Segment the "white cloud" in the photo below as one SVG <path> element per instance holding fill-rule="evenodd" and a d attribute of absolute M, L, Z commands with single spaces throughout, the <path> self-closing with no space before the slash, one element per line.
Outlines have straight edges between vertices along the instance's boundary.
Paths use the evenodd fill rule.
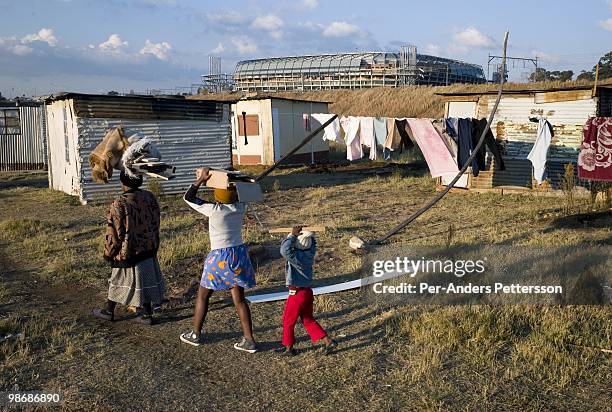
<path fill-rule="evenodd" d="M 30 53 L 34 50 L 30 47 L 25 45 L 14 45 L 16 46 L 12 46 L 9 50 L 13 52 L 14 54 L 22 56 Z"/>
<path fill-rule="evenodd" d="M 207 13 L 206 18 L 209 22 L 224 25 L 235 25 L 245 23 L 247 20 L 247 18 L 239 12 L 232 10 L 228 10 L 215 13 Z"/>
<path fill-rule="evenodd" d="M 222 44 L 224 43 L 219 42 L 217 46 L 213 49 L 211 51 L 212 54 L 220 54 L 224 52 L 226 50 L 224 45 Z"/>
<path fill-rule="evenodd" d="M 493 39 L 481 33 L 479 30 L 472 26 L 454 33 L 449 46 L 449 54 L 464 54 L 475 48 L 488 48 L 494 45 Z"/>
<path fill-rule="evenodd" d="M 169 7 L 178 5 L 177 0 L 139 0 L 141 4 L 145 5 L 146 6 L 157 7 L 161 7 L 165 6 Z"/>
<path fill-rule="evenodd" d="M 52 29 L 46 28 L 41 28 L 37 33 L 33 34 L 29 34 L 23 37 L 21 41 L 24 45 L 36 41 L 46 42 L 49 46 L 53 47 L 57 45 L 58 41 L 54 35 Z"/>
<path fill-rule="evenodd" d="M 425 54 L 427 54 L 437 56 L 440 54 L 440 46 L 436 44 L 427 44 L 424 48 L 423 50 Z"/>
<path fill-rule="evenodd" d="M 280 31 L 273 31 L 269 32 L 269 34 L 273 39 L 277 40 L 281 40 L 283 37 L 283 32 L 279 30 Z"/>
<path fill-rule="evenodd" d="M 124 48 L 128 46 L 128 42 L 122 40 L 118 34 L 111 34 L 107 40 L 99 44 L 99 49 L 103 51 L 110 52 L 120 52 Z"/>
<path fill-rule="evenodd" d="M 323 35 L 327 37 L 344 37 L 348 36 L 353 35 L 359 32 L 359 28 L 357 26 L 344 22 L 333 22 L 323 30 Z"/>
<path fill-rule="evenodd" d="M 154 43 L 147 39 L 146 39 L 144 47 L 138 52 L 142 55 L 149 54 L 153 55 L 159 59 L 165 61 L 169 59 L 172 48 L 171 44 L 167 42 Z"/>
<path fill-rule="evenodd" d="M 276 31 L 281 28 L 284 24 L 283 20 L 277 16 L 273 14 L 267 14 L 269 15 L 258 16 L 254 19 L 250 26 L 251 28 L 269 31 Z"/>
<path fill-rule="evenodd" d="M 487 36 L 483 34 L 474 27 L 470 26 L 464 30 L 454 34 L 452 39 L 454 43 L 460 46 L 469 47 L 469 48 L 476 47 L 490 47 L 493 43 L 492 39 Z"/>
<path fill-rule="evenodd" d="M 259 51 L 259 47 L 253 39 L 245 35 L 241 35 L 239 36 L 235 36 L 230 39 L 237 51 L 241 55 L 251 55 L 256 53 Z"/>
<path fill-rule="evenodd" d="M 33 48 L 23 44 L 14 36 L 8 37 L 0 37 L 0 50 L 5 50 L 13 54 L 21 56 L 27 55 L 33 51 Z"/>
<path fill-rule="evenodd" d="M 318 7 L 318 0 L 302 0 L 302 5 L 308 9 L 314 9 Z"/>
<path fill-rule="evenodd" d="M 538 58 L 539 61 L 546 63 L 559 63 L 560 59 L 559 56 L 548 54 L 544 52 L 536 50 L 532 50 L 532 54 L 533 56 Z"/>
<path fill-rule="evenodd" d="M 603 21 L 599 21 L 598 24 L 599 26 L 605 30 L 610 31 L 612 32 L 612 18 L 610 18 L 608 19 Z"/>

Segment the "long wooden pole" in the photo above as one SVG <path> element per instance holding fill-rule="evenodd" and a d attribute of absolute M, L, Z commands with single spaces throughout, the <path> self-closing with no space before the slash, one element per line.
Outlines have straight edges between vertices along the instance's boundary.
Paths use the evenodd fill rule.
<path fill-rule="evenodd" d="M 278 166 L 304 146 L 318 134 L 322 131 L 335 120 L 339 116 L 335 113 L 332 117 L 314 131 L 307 136 L 296 146 L 293 149 L 272 165 L 261 173 L 255 178 L 255 182 L 257 182 L 265 177 L 278 167 Z"/>
<path fill-rule="evenodd" d="M 484 141 L 485 136 L 490 129 L 491 125 L 502 95 L 506 66 L 506 57 L 508 38 L 508 31 L 504 35 L 502 62 L 500 81 L 496 100 L 488 119 L 487 124 L 481 135 L 479 140 L 472 153 L 462 168 L 450 183 L 446 187 L 446 188 L 425 205 L 399 224 L 393 228 L 383 236 L 368 243 L 371 244 L 381 244 L 404 228 L 432 207 L 446 195 L 465 172 L 478 152 Z"/>

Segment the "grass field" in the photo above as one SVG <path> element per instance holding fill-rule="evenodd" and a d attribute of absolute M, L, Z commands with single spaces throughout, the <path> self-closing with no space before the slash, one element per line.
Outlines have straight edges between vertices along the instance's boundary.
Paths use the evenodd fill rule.
<path fill-rule="evenodd" d="M 471 92 L 483 92 L 497 90 L 497 85 L 491 84 L 472 85 L 468 84 L 456 84 L 445 86 L 430 86 L 418 85 L 398 87 L 381 87 L 350 90 L 320 90 L 300 92 L 277 92 L 276 95 L 283 97 L 319 101 L 330 101 L 329 112 L 341 115 L 366 116 L 433 118 L 439 118 L 444 116 L 444 106 L 445 98 L 436 93 Z M 582 86 L 586 85 L 592 86 L 594 82 L 582 81 L 561 82 L 549 81 L 547 82 L 527 83 L 508 83 L 504 84 L 504 90 L 509 91 L 518 89 L 547 90 L 561 87 Z M 234 93 L 197 95 L 189 98 L 202 99 L 236 100 L 244 96 L 243 91 Z M 600 80 L 599 84 L 612 84 L 612 79 Z"/>
<path fill-rule="evenodd" d="M 149 328 L 125 320 L 106 325 L 90 318 L 89 310 L 104 301 L 109 269 L 101 258 L 106 205 L 82 206 L 72 197 L 45 188 L 44 174 L 4 174 L 0 176 L 0 257 L 2 280 L 0 287 L 0 336 L 22 334 L 0 343 L 0 390 L 56 390 L 64 393 L 66 409 L 132 410 L 148 408 L 253 410 L 610 410 L 611 354 L 599 349 L 612 349 L 612 312 L 609 306 L 490 306 L 486 305 L 424 306 L 369 301 L 360 290 L 317 297 L 314 305 L 322 324 L 340 343 L 337 352 L 327 357 L 316 351 L 298 327 L 300 355 L 292 359 L 281 359 L 271 350 L 280 339 L 282 302 L 252 305 L 255 334 L 263 350 L 255 356 L 234 352 L 232 345 L 240 336 L 236 314 L 226 294 L 216 294 L 205 328 L 208 344 L 197 349 L 180 344 L 178 334 L 189 329 L 193 301 L 172 300 L 162 311 L 160 324 Z M 265 202 L 253 206 L 244 225 L 245 241 L 263 246 L 267 254 L 256 259 L 258 291 L 280 290 L 285 280 L 278 245 L 284 236 L 265 234 L 265 229 L 298 223 L 326 225 L 327 230 L 320 235 L 315 271 L 320 283 L 350 278 L 363 266 L 365 257 L 349 252 L 348 241 L 353 234 L 368 239 L 379 236 L 435 194 L 435 185 L 422 168 L 406 163 L 389 172 L 388 167 L 365 172 L 344 168 L 331 172 L 283 168 L 265 182 Z M 391 241 L 396 244 L 438 247 L 451 243 L 459 247 L 484 244 L 519 246 L 565 245 L 577 248 L 612 245 L 611 224 L 570 224 L 573 215 L 601 207 L 579 197 L 568 211 L 562 199 L 513 195 L 452 193 Z M 198 276 L 209 246 L 206 221 L 189 209 L 179 197 L 163 195 L 160 260 L 172 296 L 178 297 Z"/>

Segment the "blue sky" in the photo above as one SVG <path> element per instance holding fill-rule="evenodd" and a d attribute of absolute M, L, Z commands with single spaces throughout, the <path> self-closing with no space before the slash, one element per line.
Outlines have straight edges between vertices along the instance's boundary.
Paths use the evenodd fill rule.
<path fill-rule="evenodd" d="M 419 52 L 460 59 L 486 67 L 488 53 L 499 54 L 504 30 L 510 29 L 509 55 L 524 57 L 538 56 L 542 66 L 550 70 L 575 70 L 590 69 L 601 55 L 612 49 L 612 0 L 552 1 L 438 0 L 434 1 L 368 0 L 339 1 L 325 0 L 245 0 L 241 1 L 149 0 L 6 0 L 0 0 L 0 91 L 4 96 L 43 94 L 64 90 L 88 92 L 123 91 L 184 86 L 199 82 L 200 75 L 208 71 L 208 55 L 221 56 L 224 71 L 231 73 L 237 61 L 250 58 L 343 51 L 382 50 L 397 51 L 400 44 L 415 44 Z M 528 69 L 510 67 L 512 79 L 524 79 Z"/>

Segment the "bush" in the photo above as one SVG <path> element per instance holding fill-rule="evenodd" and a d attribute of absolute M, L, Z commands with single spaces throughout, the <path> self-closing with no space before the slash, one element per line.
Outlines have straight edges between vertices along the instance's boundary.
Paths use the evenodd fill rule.
<path fill-rule="evenodd" d="M 150 179 L 148 182 L 147 189 L 157 197 L 159 198 L 159 197 L 163 196 L 163 188 L 160 182 L 156 179 Z"/>
<path fill-rule="evenodd" d="M 569 163 L 564 166 L 565 171 L 561 179 L 561 189 L 565 197 L 565 202 L 564 209 L 566 213 L 572 213 L 575 208 L 575 202 L 574 193 L 576 182 L 574 168 L 573 163 Z"/>

